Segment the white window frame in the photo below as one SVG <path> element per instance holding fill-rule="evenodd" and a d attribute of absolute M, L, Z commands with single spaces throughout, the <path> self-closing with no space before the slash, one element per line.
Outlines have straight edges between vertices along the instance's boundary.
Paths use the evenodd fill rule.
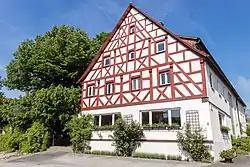
<path fill-rule="evenodd" d="M 106 85 L 106 94 L 113 94 L 114 92 L 114 83 L 112 82 L 108 83 Z"/>
<path fill-rule="evenodd" d="M 115 115 L 120 113 L 118 112 L 116 113 L 109 113 L 98 115 L 94 114 L 96 115 L 92 115 L 95 116 L 99 116 L 99 124 L 98 125 L 99 127 L 102 126 L 102 115 L 112 115 L 112 125 L 116 124 L 115 123 Z"/>
<path fill-rule="evenodd" d="M 157 45 L 157 53 L 165 51 L 166 50 L 165 46 L 166 47 L 165 45 L 165 41 L 161 41 L 163 42 L 158 42 Z M 163 44 L 164 45 L 164 49 L 163 50 L 159 50 L 159 45 L 160 45 Z"/>
<path fill-rule="evenodd" d="M 132 78 L 131 82 L 133 83 L 131 83 L 132 89 L 133 90 L 140 90 L 141 88 L 141 78 L 139 77 L 135 78 Z M 136 81 L 135 84 L 137 85 L 134 85 L 134 80 Z"/>
<path fill-rule="evenodd" d="M 88 92 L 88 97 L 92 97 L 95 96 L 95 86 L 93 85 L 89 85 L 88 87 L 88 91 L 87 94 Z"/>
<path fill-rule="evenodd" d="M 179 107 L 176 108 L 160 109 L 154 110 L 156 109 L 148 110 L 141 110 L 140 113 L 140 123 L 142 126 L 142 113 L 144 112 L 148 112 L 149 114 L 149 125 L 153 125 L 152 120 L 152 114 L 153 112 L 166 111 L 168 114 L 168 125 L 172 125 L 172 115 L 171 111 L 174 110 L 179 110 L 180 114 L 180 124 L 181 124 L 180 126 L 184 125 L 182 124 L 183 120 L 182 122 L 181 108 Z"/>
<path fill-rule="evenodd" d="M 110 61 L 111 61 L 110 57 L 106 57 L 105 56 L 104 61 L 103 63 L 104 67 L 110 66 L 111 62 Z M 109 60 L 109 63 L 107 65 L 106 62 L 107 58 Z"/>
<path fill-rule="evenodd" d="M 212 76 L 213 78 L 211 71 L 209 74 L 209 80 L 211 88 L 213 88 L 213 80 Z"/>
<path fill-rule="evenodd" d="M 170 76 L 170 72 L 168 71 L 164 72 L 160 72 L 159 76 L 160 74 L 160 85 L 162 86 L 171 84 L 170 83 L 170 79 L 171 81 Z M 162 75 L 164 75 L 165 81 L 165 83 L 162 83 Z M 169 79 L 168 77 L 169 74 Z"/>
<path fill-rule="evenodd" d="M 129 54 L 129 60 L 134 60 L 135 58 L 135 52 L 134 51 L 130 51 Z M 133 52 L 134 57 L 132 59 L 131 55 Z"/>

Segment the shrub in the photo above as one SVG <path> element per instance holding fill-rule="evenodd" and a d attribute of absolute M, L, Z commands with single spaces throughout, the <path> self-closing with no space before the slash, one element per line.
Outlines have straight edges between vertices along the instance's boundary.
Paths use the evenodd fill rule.
<path fill-rule="evenodd" d="M 235 156 L 235 150 L 233 149 L 227 149 L 229 150 L 224 150 L 220 153 L 220 157 L 226 161 L 224 162 L 232 162 L 232 160 Z"/>
<path fill-rule="evenodd" d="M 21 142 L 21 146 L 20 150 L 21 152 L 32 153 L 37 152 L 44 151 L 48 148 L 49 144 L 49 140 L 50 140 L 48 130 L 43 126 L 44 125 L 38 122 L 34 122 L 31 127 L 28 129 L 27 130 L 23 136 L 23 141 Z"/>
<path fill-rule="evenodd" d="M 18 150 L 19 150 L 20 146 L 20 144 L 23 140 L 23 134 L 17 129 L 13 129 L 15 130 L 9 130 L 4 134 L 0 135 L 0 151 L 8 151 L 12 152 Z"/>
<path fill-rule="evenodd" d="M 88 154 L 101 155 L 116 156 L 115 152 L 110 151 L 98 150 L 89 151 L 91 150 L 85 150 L 85 152 L 83 153 Z"/>
<path fill-rule="evenodd" d="M 101 131 L 104 130 L 102 131 L 106 130 L 110 131 L 113 130 L 113 125 L 107 125 L 103 126 L 96 126 L 95 125 L 94 130 L 99 131 Z"/>
<path fill-rule="evenodd" d="M 179 154 L 178 156 L 176 155 L 167 155 L 167 160 L 176 160 L 181 161 L 182 159 L 182 158 Z"/>
<path fill-rule="evenodd" d="M 113 135 L 109 136 L 115 141 L 111 144 L 114 146 L 115 146 L 115 151 L 117 155 L 124 156 L 131 156 L 140 145 L 140 142 L 137 142 L 144 137 L 143 128 L 142 130 L 141 126 L 133 121 L 129 124 L 124 121 L 124 120 L 120 118 L 120 119 L 117 120 L 114 126 L 114 130 Z"/>
<path fill-rule="evenodd" d="M 206 161 L 211 160 L 211 155 L 209 151 L 209 146 L 205 144 L 206 138 L 203 133 L 201 128 L 200 128 L 197 130 L 192 130 L 191 126 L 188 124 L 187 124 L 184 129 L 183 131 L 177 133 L 177 139 L 179 143 L 180 150 L 184 151 L 186 153 L 195 161 Z"/>
<path fill-rule="evenodd" d="M 250 152 L 250 137 L 244 137 L 240 138 L 236 138 L 238 139 L 232 138 L 232 144 L 233 148 L 237 150 L 241 150 L 246 152 Z"/>
<path fill-rule="evenodd" d="M 247 126 L 247 128 L 246 132 L 247 136 L 250 136 L 250 121 Z"/>
<path fill-rule="evenodd" d="M 166 159 L 166 156 L 164 154 L 150 153 L 146 153 L 136 152 L 138 153 L 134 153 L 133 156 L 134 158 L 138 158 L 153 159 L 162 159 L 162 160 Z"/>
<path fill-rule="evenodd" d="M 70 134 L 69 132 L 70 137 L 70 141 L 72 145 L 73 152 L 84 152 L 85 149 L 88 145 L 88 140 L 90 140 L 92 136 L 92 128 L 93 128 L 91 123 L 92 119 L 92 116 L 90 115 L 84 115 L 80 117 L 80 118 L 76 116 L 73 116 L 71 120 L 67 124 L 68 129 L 69 127 Z"/>
<path fill-rule="evenodd" d="M 238 149 L 235 149 L 236 153 L 237 156 L 244 155 L 248 155 L 250 154 L 246 151 Z"/>

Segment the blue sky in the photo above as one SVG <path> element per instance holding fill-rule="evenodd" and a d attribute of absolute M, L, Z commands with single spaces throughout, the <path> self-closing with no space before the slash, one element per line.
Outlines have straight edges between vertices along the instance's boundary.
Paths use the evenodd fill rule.
<path fill-rule="evenodd" d="M 0 0 L 0 76 L 5 76 L 5 67 L 12 58 L 12 53 L 16 50 L 19 43 L 28 38 L 33 38 L 38 34 L 42 34 L 50 29 L 55 25 L 59 25 L 64 24 L 69 25 L 73 25 L 84 30 L 92 37 L 96 34 L 103 31 L 107 32 L 111 31 L 123 12 L 131 1 L 138 7 L 146 12 L 157 20 L 164 22 L 165 26 L 176 34 L 195 35 L 201 37 L 210 51 L 230 80 L 239 92 L 246 102 L 250 102 L 250 45 L 249 41 L 250 35 L 250 23 L 249 19 L 250 13 L 249 7 L 250 3 L 246 0 L 219 0 L 202 1 L 192 0 L 94 0 L 73 0 L 69 1 L 63 0 L 43 0 L 41 1 L 27 0 L 20 1 L 16 0 Z M 5 88 L 3 89 L 7 97 L 16 97 L 21 94 L 17 91 L 9 91 Z"/>

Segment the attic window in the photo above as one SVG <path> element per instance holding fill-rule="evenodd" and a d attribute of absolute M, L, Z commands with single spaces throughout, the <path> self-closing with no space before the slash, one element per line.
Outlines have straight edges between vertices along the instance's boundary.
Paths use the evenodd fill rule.
<path fill-rule="evenodd" d="M 165 51 L 165 45 L 164 41 L 162 42 L 157 43 L 157 53 Z"/>
<path fill-rule="evenodd" d="M 129 30 L 130 32 L 130 34 L 134 34 L 135 28 L 135 26 L 133 25 L 131 25 Z"/>
<path fill-rule="evenodd" d="M 104 67 L 111 65 L 110 64 L 110 57 L 106 57 L 105 59 L 104 57 L 104 62 L 103 63 Z"/>
<path fill-rule="evenodd" d="M 132 52 L 129 52 L 129 60 L 133 60 L 135 58 L 135 54 L 134 51 L 130 51 Z"/>

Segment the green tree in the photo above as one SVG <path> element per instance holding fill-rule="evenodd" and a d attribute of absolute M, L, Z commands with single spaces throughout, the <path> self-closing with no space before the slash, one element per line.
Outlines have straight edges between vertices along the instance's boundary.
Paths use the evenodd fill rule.
<path fill-rule="evenodd" d="M 0 106 L 3 102 L 4 96 L 4 93 L 0 91 L 0 101 Z M 3 88 L 2 82 L 1 75 L 0 78 L 0 89 L 1 91 L 2 86 Z"/>
<path fill-rule="evenodd" d="M 143 138 L 144 136 L 143 130 L 140 125 L 141 124 L 138 124 L 133 121 L 129 124 L 124 121 L 123 119 L 119 118 L 116 122 L 113 129 L 114 131 L 113 135 L 109 136 L 115 141 L 111 144 L 114 146 L 115 146 L 115 151 L 117 155 L 126 156 L 131 156 L 140 145 L 140 144 L 139 140 Z"/>
<path fill-rule="evenodd" d="M 250 121 L 247 126 L 247 128 L 246 132 L 247 136 L 250 136 Z"/>
<path fill-rule="evenodd" d="M 73 151 L 76 152 L 84 152 L 84 151 L 88 146 L 88 142 L 90 138 L 91 140 L 93 126 L 91 122 L 92 120 L 92 116 L 88 115 L 84 115 L 80 117 L 80 118 L 76 116 L 73 116 L 71 120 L 67 123 L 67 125 L 70 131 L 69 130 L 70 139 L 72 146 Z"/>
<path fill-rule="evenodd" d="M 101 33 L 91 40 L 84 31 L 75 28 L 71 26 L 66 26 L 64 25 L 59 27 L 54 27 L 43 35 L 39 35 L 34 39 L 29 39 L 21 43 L 14 55 L 14 59 L 7 65 L 6 70 L 7 76 L 4 81 L 4 85 L 11 89 L 17 89 L 25 92 L 29 92 L 34 90 L 38 90 L 42 88 L 47 88 L 53 83 L 55 86 L 62 85 L 66 87 L 70 87 L 75 84 L 94 56 L 99 49 L 104 40 L 109 35 L 106 33 Z"/>

